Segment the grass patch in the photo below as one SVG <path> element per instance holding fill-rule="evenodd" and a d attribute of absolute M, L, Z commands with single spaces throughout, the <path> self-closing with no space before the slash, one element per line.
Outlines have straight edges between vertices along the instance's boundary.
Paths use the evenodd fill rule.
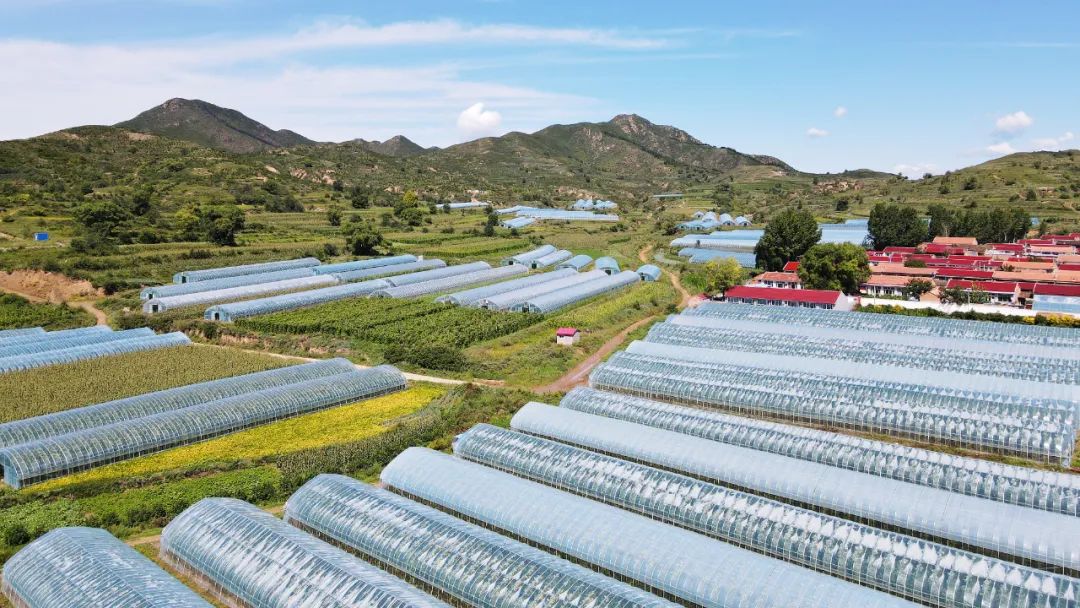
<path fill-rule="evenodd" d="M 63 304 L 33 303 L 22 297 L 12 294 L 0 294 L 0 330 L 19 328 L 36 327 L 40 326 L 48 330 L 58 330 L 91 326 L 95 321 L 91 314 L 81 309 Z"/>

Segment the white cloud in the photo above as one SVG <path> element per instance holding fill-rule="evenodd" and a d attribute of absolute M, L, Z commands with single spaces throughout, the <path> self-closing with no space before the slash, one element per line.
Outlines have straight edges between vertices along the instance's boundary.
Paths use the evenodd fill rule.
<path fill-rule="evenodd" d="M 834 109 L 833 114 L 836 118 L 841 118 L 845 117 L 848 113 L 848 109 L 844 106 L 840 105 Z"/>
<path fill-rule="evenodd" d="M 999 143 L 988 146 L 985 151 L 991 155 L 1005 155 L 1017 152 L 1017 150 L 1012 147 L 1010 143 L 1006 142 Z"/>
<path fill-rule="evenodd" d="M 458 128 L 464 136 L 471 138 L 497 135 L 502 122 L 502 117 L 499 112 L 492 110 L 485 110 L 484 103 L 478 102 L 468 107 L 458 116 L 457 123 Z"/>
<path fill-rule="evenodd" d="M 995 121 L 995 132 L 1003 134 L 1015 135 L 1029 127 L 1034 123 L 1034 119 L 1022 110 L 998 117 Z"/>
<path fill-rule="evenodd" d="M 810 127 L 806 132 L 806 136 L 813 138 L 822 138 L 828 136 L 829 132 L 826 130 L 814 127 Z"/>
<path fill-rule="evenodd" d="M 927 173 L 933 174 L 939 172 L 938 167 L 932 163 L 919 163 L 909 164 L 901 163 L 893 166 L 892 172 L 902 174 L 913 179 L 920 178 Z"/>
<path fill-rule="evenodd" d="M 1051 151 L 1060 149 L 1066 143 L 1073 140 L 1075 136 L 1073 132 L 1068 131 L 1058 137 L 1040 138 L 1032 139 L 1032 143 L 1035 149 Z"/>

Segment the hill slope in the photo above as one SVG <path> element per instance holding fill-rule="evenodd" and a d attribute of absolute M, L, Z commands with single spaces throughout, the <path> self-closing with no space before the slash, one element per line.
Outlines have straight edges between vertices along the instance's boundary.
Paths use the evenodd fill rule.
<path fill-rule="evenodd" d="M 284 129 L 275 131 L 235 110 L 220 107 L 204 101 L 174 98 L 144 112 L 132 119 L 114 125 L 124 129 L 188 141 L 212 148 L 242 153 L 263 151 L 268 149 L 316 143 L 294 132 Z"/>
<path fill-rule="evenodd" d="M 359 145 L 371 152 L 388 156 L 401 157 L 408 157 L 423 153 L 429 150 L 424 148 L 402 135 L 398 135 L 384 141 L 369 141 L 361 139 L 353 140 Z"/>

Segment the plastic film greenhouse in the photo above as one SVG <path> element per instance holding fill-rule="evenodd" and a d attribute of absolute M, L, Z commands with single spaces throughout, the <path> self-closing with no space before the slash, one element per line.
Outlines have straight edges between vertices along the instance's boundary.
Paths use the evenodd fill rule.
<path fill-rule="evenodd" d="M 337 263 L 320 265 L 311 269 L 314 275 L 337 273 L 384 267 L 391 267 L 397 265 L 401 265 L 418 261 L 418 259 L 415 255 L 407 254 Z"/>
<path fill-rule="evenodd" d="M 0 448 L 16 445 L 150 415 L 275 387 L 285 386 L 312 379 L 353 372 L 357 369 L 349 360 L 338 358 L 275 369 L 179 387 L 0 424 Z"/>
<path fill-rule="evenodd" d="M 0 346 L 7 348 L 8 347 L 33 343 L 41 343 L 54 340 L 79 338 L 84 337 L 88 338 L 92 336 L 112 332 L 112 329 L 107 326 L 99 325 L 83 328 L 46 332 L 28 332 L 11 336 L 0 342 Z"/>
<path fill-rule="evenodd" d="M 293 279 L 311 276 L 314 270 L 320 267 L 312 268 L 298 268 L 272 272 L 238 276 L 183 284 L 171 284 L 148 287 L 141 290 L 140 297 L 144 300 L 162 297 L 168 297 L 215 290 Z"/>
<path fill-rule="evenodd" d="M 207 498 L 194 504 L 174 519 L 162 532 L 160 550 L 162 559 L 230 604 L 256 608 L 312 607 L 417 608 L 449 608 L 445 604 L 373 566 L 284 522 L 252 505 L 235 499 Z"/>
<path fill-rule="evenodd" d="M 254 297 L 273 293 L 302 290 L 338 284 L 338 280 L 335 276 L 320 275 L 284 280 L 181 295 L 160 297 L 145 301 L 142 307 L 143 313 L 153 313 L 191 306 L 202 305 Z"/>
<path fill-rule="evenodd" d="M 605 256 L 596 259 L 595 264 L 595 268 L 603 271 L 607 274 L 612 275 L 616 274 L 620 271 L 620 267 L 617 261 L 613 257 Z"/>
<path fill-rule="evenodd" d="M 872 340 L 865 340 L 802 336 L 778 333 L 765 333 L 748 330 L 715 328 L 666 323 L 659 323 L 650 328 L 646 341 L 684 346 L 708 348 L 723 348 L 727 346 L 745 351 L 796 356 L 811 359 L 823 358 L 884 366 L 907 367 L 1045 382 L 1052 382 L 1073 385 L 1080 384 L 1080 360 L 961 350 L 949 350 L 884 343 Z"/>
<path fill-rule="evenodd" d="M 734 365 L 712 365 L 621 352 L 596 368 L 590 376 L 590 386 L 651 398 L 757 415 L 858 429 L 925 440 L 930 439 L 997 452 L 1017 454 L 1046 461 L 1068 463 L 1075 441 L 1075 404 L 1053 407 L 1054 401 L 1044 399 L 1045 407 L 1036 407 L 1030 400 L 1004 395 L 988 397 L 945 390 L 934 390 L 918 385 L 861 382 L 853 379 Z"/>
<path fill-rule="evenodd" d="M 0 344 L 4 344 L 4 341 L 15 337 L 40 336 L 46 333 L 44 329 L 40 327 L 32 327 L 30 328 L 24 328 L 0 330 Z"/>
<path fill-rule="evenodd" d="M 1075 577 L 1080 571 L 1080 518 L 991 501 L 751 449 L 710 441 L 669 431 L 534 403 L 524 407 L 511 419 L 513 429 L 690 476 L 713 483 L 840 516 L 853 521 L 881 527 L 1020 564 Z"/>
<path fill-rule="evenodd" d="M 195 442 L 280 419 L 378 396 L 405 388 L 405 378 L 392 366 L 379 366 L 262 390 L 123 421 L 0 449 L 0 458 L 5 482 L 14 488 L 76 471 Z"/>
<path fill-rule="evenodd" d="M 366 279 L 428 270 L 447 267 L 447 264 L 441 259 L 427 259 L 387 266 L 380 266 L 334 273 L 334 276 L 343 282 L 351 282 Z"/>
<path fill-rule="evenodd" d="M 7 561 L 3 569 L 3 592 L 16 608 L 210 608 L 210 604 L 134 549 L 103 530 L 94 528 L 57 528 L 47 533 L 25 547 Z"/>
<path fill-rule="evenodd" d="M 322 474 L 301 487 L 286 503 L 285 519 L 425 589 L 468 605 L 489 608 L 556 608 L 564 606 L 602 606 L 612 608 L 674 608 L 674 604 L 537 549 L 394 494 L 344 476 Z"/>
<path fill-rule="evenodd" d="M 0 358 L 0 373 L 29 369 L 113 355 L 188 345 L 192 342 L 181 331 L 165 334 L 131 338 L 73 347 L 67 349 Z"/>
<path fill-rule="evenodd" d="M 576 271 L 572 269 L 560 269 L 554 271 L 537 274 L 478 287 L 442 296 L 436 299 L 437 302 L 449 303 L 461 306 L 471 305 L 488 297 L 538 285 L 558 279 L 576 275 Z"/>
<path fill-rule="evenodd" d="M 907 317 L 899 315 L 871 314 L 842 311 L 831 311 L 792 307 L 763 306 L 727 303 L 707 303 L 682 313 L 691 316 L 752 319 L 785 324 L 822 326 L 907 334 L 925 334 L 969 339 L 1061 347 L 1072 349 L 1080 348 L 1080 332 L 1066 328 L 924 317 Z"/>
<path fill-rule="evenodd" d="M 610 504 L 773 557 L 896 595 L 941 608 L 963 608 L 1045 606 L 1080 595 L 1080 581 L 849 521 L 657 469 L 488 425 L 477 425 L 454 441 L 455 455 L 594 500 Z"/>
<path fill-rule="evenodd" d="M 9 346 L 0 345 L 0 359 L 45 352 L 68 349 L 68 348 L 98 344 L 114 341 L 155 335 L 152 329 L 146 328 L 140 328 L 131 330 L 113 331 L 103 331 L 62 338 L 23 342 Z"/>
<path fill-rule="evenodd" d="M 571 259 L 573 256 L 572 252 L 568 250 L 558 250 L 536 259 L 531 262 L 531 268 L 536 269 L 549 267 L 563 261 Z"/>
<path fill-rule="evenodd" d="M 566 289 L 604 277 L 604 272 L 596 270 L 583 273 L 577 273 L 561 278 L 493 295 L 474 301 L 473 305 L 479 307 L 495 310 L 507 310 L 519 305 L 531 298 Z"/>
<path fill-rule="evenodd" d="M 640 281 L 638 274 L 632 271 L 624 271 L 616 275 L 603 277 L 554 292 L 539 295 L 511 308 L 511 310 L 538 313 L 550 313 L 575 303 L 632 285 Z"/>
<path fill-rule="evenodd" d="M 593 262 L 593 258 L 591 256 L 584 254 L 578 254 L 567 260 L 558 264 L 556 268 L 571 268 L 579 271 L 583 269 Z"/>
<path fill-rule="evenodd" d="M 684 605 L 712 607 L 868 607 L 916 606 L 911 602 L 777 560 L 611 506 L 593 501 L 424 448 L 410 448 L 393 460 L 383 471 L 381 478 L 391 489 L 433 504 L 442 509 L 595 568 L 600 571 Z"/>
<path fill-rule="evenodd" d="M 555 247 L 551 245 L 542 245 L 532 250 L 504 258 L 502 262 L 503 265 L 516 264 L 522 264 L 527 266 L 531 265 L 532 261 L 540 258 L 556 251 Z"/>
<path fill-rule="evenodd" d="M 528 268 L 518 265 L 489 268 L 452 276 L 433 279 L 432 280 L 387 288 L 374 292 L 371 297 L 407 298 L 443 292 L 460 287 L 491 282 L 527 273 Z"/>
<path fill-rule="evenodd" d="M 560 403 L 561 407 L 791 457 L 1010 504 L 1066 514 L 1080 517 L 1080 476 L 1071 474 L 1005 464 L 842 434 L 664 403 L 633 396 L 580 387 L 569 392 Z"/>
<path fill-rule="evenodd" d="M 490 269 L 492 267 L 488 263 L 480 261 L 443 267 L 425 271 L 387 277 L 383 279 L 392 286 L 399 286 L 406 285 L 466 274 L 482 270 Z"/>
<path fill-rule="evenodd" d="M 208 308 L 204 314 L 205 320 L 230 322 L 243 318 L 274 312 L 296 309 L 348 298 L 366 296 L 379 289 L 391 286 L 382 278 L 367 281 L 334 286 L 295 293 L 273 296 L 240 302 L 216 305 Z"/>
<path fill-rule="evenodd" d="M 322 263 L 316 258 L 309 257 L 290 260 L 199 270 L 184 271 L 174 275 L 173 282 L 177 284 L 218 279 L 228 277 L 264 273 L 299 268 L 307 268 L 317 266 Z"/>

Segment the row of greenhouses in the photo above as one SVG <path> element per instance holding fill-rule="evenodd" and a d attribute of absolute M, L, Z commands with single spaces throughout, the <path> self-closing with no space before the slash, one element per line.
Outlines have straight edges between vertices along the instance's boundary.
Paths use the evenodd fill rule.
<path fill-rule="evenodd" d="M 249 275 L 300 268 L 308 268 L 320 265 L 321 261 L 313 257 L 296 259 L 207 269 L 180 271 L 173 276 L 173 283 L 180 284 L 219 279 L 229 277 Z"/>
<path fill-rule="evenodd" d="M 90 328 L 52 332 L 18 334 L 0 339 L 0 374 L 115 355 L 187 345 L 192 342 L 182 331 L 158 335 L 148 328 L 114 331 L 106 326 L 95 326 Z"/>
<path fill-rule="evenodd" d="M 389 365 L 362 370 L 347 368 L 338 361 L 304 366 L 299 370 L 281 369 L 239 379 L 230 379 L 183 389 L 176 389 L 11 423 L 0 428 L 5 444 L 0 450 L 0 461 L 5 483 L 14 488 L 98 466 L 204 440 L 213 437 L 289 417 L 375 397 L 406 388 L 402 373 Z"/>
<path fill-rule="evenodd" d="M 417 297 L 444 292 L 451 289 L 503 280 L 515 276 L 526 274 L 528 270 L 525 266 L 517 265 L 480 268 L 471 272 L 445 277 L 436 278 L 425 281 L 417 282 L 394 286 L 378 290 L 372 293 L 370 297 L 400 298 Z"/>
<path fill-rule="evenodd" d="M 714 348 L 734 348 L 745 351 L 796 356 L 811 359 L 832 359 L 841 362 L 868 363 L 889 368 L 899 367 L 943 371 L 1020 380 L 1075 385 L 1080 384 L 1080 360 L 979 350 L 947 350 L 931 344 L 897 344 L 873 340 L 864 331 L 850 336 L 810 335 L 764 332 L 735 320 L 732 327 L 697 326 L 671 322 L 657 323 L 649 331 L 646 341 L 691 347 Z"/>

